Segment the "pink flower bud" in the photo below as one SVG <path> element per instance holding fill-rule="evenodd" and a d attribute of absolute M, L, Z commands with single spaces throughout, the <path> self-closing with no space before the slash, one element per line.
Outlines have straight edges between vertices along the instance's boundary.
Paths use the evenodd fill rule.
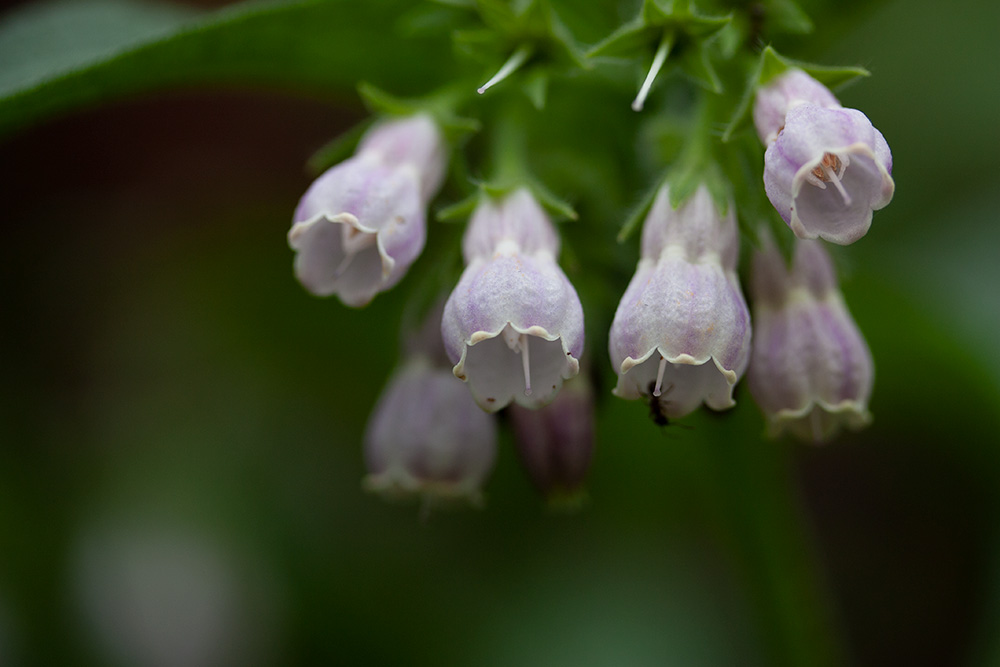
<path fill-rule="evenodd" d="M 661 189 L 644 224 L 641 259 L 616 312 L 609 336 L 609 353 L 619 381 L 613 393 L 623 398 L 658 397 L 662 414 L 672 419 L 690 413 L 703 403 L 718 411 L 733 406 L 732 389 L 747 366 L 751 331 L 749 314 L 736 274 L 738 234 L 732 209 L 724 216 L 720 215 L 704 185 L 675 211 L 670 205 L 667 186 Z"/>
<path fill-rule="evenodd" d="M 497 201 L 484 198 L 475 211 L 464 236 L 463 247 L 467 266 L 446 304 L 442 322 L 442 337 L 456 376 L 467 382 L 476 401 L 483 409 L 493 413 L 513 401 L 533 409 L 552 401 L 564 380 L 577 374 L 584 336 L 582 308 L 577 293 L 555 261 L 560 243 L 551 222 L 527 189 L 520 189 Z"/>
<path fill-rule="evenodd" d="M 422 250 L 426 239 L 425 209 L 441 183 L 446 163 L 443 138 L 438 128 L 428 116 L 419 115 L 385 122 L 368 131 L 354 156 L 330 169 L 317 179 L 299 202 L 288 237 L 290 246 L 296 251 L 295 272 L 302 285 L 318 296 L 337 295 L 345 304 L 356 307 L 366 305 L 377 293 L 389 289 L 399 281 Z"/>
<path fill-rule="evenodd" d="M 780 253 L 769 240 L 754 256 L 752 267 L 751 294 L 754 300 L 755 335 L 749 372 L 749 385 L 752 395 L 767 417 L 771 433 L 776 435 L 786 431 L 801 439 L 821 442 L 834 436 L 843 425 L 856 430 L 871 421 L 867 407 L 872 388 L 874 372 L 870 351 L 844 303 L 830 258 L 819 241 L 798 241 L 790 272 Z"/>

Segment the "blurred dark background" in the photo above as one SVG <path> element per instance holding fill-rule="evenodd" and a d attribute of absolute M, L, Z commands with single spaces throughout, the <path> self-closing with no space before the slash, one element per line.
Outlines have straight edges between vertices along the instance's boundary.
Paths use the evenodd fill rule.
<path fill-rule="evenodd" d="M 233 664 L 676 665 L 767 664 L 798 651 L 803 664 L 844 647 L 831 661 L 867 665 L 1000 665 L 1000 387 L 997 148 L 1000 87 L 989 72 L 998 7 L 969 0 L 945 6 L 928 1 L 884 4 L 844 42 L 829 45 L 823 61 L 863 63 L 875 76 L 843 93 L 844 104 L 864 109 L 893 147 L 897 195 L 863 240 L 840 255 L 847 301 L 873 349 L 877 367 L 872 428 L 821 448 L 762 440 L 763 422 L 742 387 L 737 410 L 720 419 L 697 415 L 690 430 L 657 430 L 642 407 L 607 397 L 599 406 L 598 443 L 587 508 L 573 516 L 549 515 L 518 468 L 506 433 L 485 510 L 440 513 L 421 523 L 413 506 L 388 505 L 362 492 L 361 438 L 368 411 L 395 363 L 405 288 L 382 295 L 361 312 L 309 297 L 294 280 L 285 236 L 294 206 L 310 180 L 303 163 L 317 148 L 361 117 L 361 109 L 256 89 L 173 89 L 46 121 L 2 139 L 3 242 L 0 246 L 4 398 L 0 403 L 0 664 Z M 823 618 L 833 627 L 831 645 L 810 645 L 794 619 Z M 592 364 L 606 364 L 604 350 L 590 344 Z M 797 589 L 810 576 L 815 590 Z"/>

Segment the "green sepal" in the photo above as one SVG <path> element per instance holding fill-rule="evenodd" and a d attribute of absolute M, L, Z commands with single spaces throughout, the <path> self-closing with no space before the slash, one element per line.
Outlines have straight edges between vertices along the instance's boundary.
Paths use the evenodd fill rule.
<path fill-rule="evenodd" d="M 358 92 L 366 106 L 372 113 L 393 116 L 407 116 L 419 113 L 426 113 L 432 116 L 450 144 L 463 140 L 467 135 L 480 131 L 481 125 L 477 119 L 460 116 L 453 112 L 464 100 L 469 98 L 468 86 L 461 84 L 452 84 L 421 98 L 399 98 L 367 82 L 361 82 L 358 86 Z"/>
<path fill-rule="evenodd" d="M 729 207 L 730 193 L 725 179 L 716 168 L 696 169 L 692 167 L 673 171 L 655 180 L 637 203 L 630 210 L 617 236 L 617 242 L 624 243 L 638 229 L 647 217 L 660 190 L 666 183 L 670 188 L 670 206 L 675 209 L 684 203 L 696 190 L 703 181 L 708 188 L 713 200 L 721 215 L 725 215 Z"/>
<path fill-rule="evenodd" d="M 589 50 L 586 54 L 588 58 L 617 58 L 630 57 L 644 53 L 651 55 L 658 47 L 662 39 L 667 38 L 674 40 L 680 39 L 682 35 L 691 41 L 698 42 L 710 39 L 731 21 L 731 15 L 719 16 L 702 15 L 691 8 L 691 3 L 685 0 L 676 0 L 664 8 L 654 0 L 645 0 L 638 16 L 631 21 L 621 26 L 610 35 Z"/>
<path fill-rule="evenodd" d="M 618 29 L 588 52 L 588 58 L 619 58 L 639 56 L 651 61 L 656 53 L 665 43 L 669 50 L 676 53 L 676 58 L 668 58 L 668 63 L 677 64 L 688 77 L 700 85 L 714 92 L 721 92 L 722 86 L 710 59 L 710 48 L 716 37 L 732 20 L 732 15 L 714 16 L 700 14 L 688 0 L 675 0 L 663 6 L 655 0 L 645 0 L 638 16 Z M 663 74 L 669 67 L 664 67 Z"/>
<path fill-rule="evenodd" d="M 723 89 L 719 78 L 711 61 L 710 52 L 707 43 L 703 42 L 685 51 L 681 60 L 681 67 L 684 73 L 692 80 L 706 89 L 714 93 L 721 93 Z"/>
<path fill-rule="evenodd" d="M 815 26 L 810 18 L 794 0 L 764 0 L 763 5 L 765 13 L 765 19 L 772 32 L 794 34 L 810 34 Z"/>
<path fill-rule="evenodd" d="M 471 194 L 458 202 L 439 208 L 435 213 L 436 221 L 448 223 L 461 221 L 469 218 L 477 205 L 481 197 L 481 193 L 478 189 Z"/>
<path fill-rule="evenodd" d="M 445 222 L 454 222 L 464 220 L 470 217 L 481 200 L 483 196 L 499 199 L 522 187 L 527 187 L 542 207 L 553 217 L 554 221 L 569 220 L 578 220 L 578 214 L 568 202 L 556 196 L 540 182 L 533 178 L 528 178 L 514 182 L 482 181 L 477 183 L 477 190 L 467 197 L 453 204 L 443 207 L 436 212 L 435 216 L 438 221 Z"/>
<path fill-rule="evenodd" d="M 522 89 L 535 108 L 540 111 L 544 109 L 546 102 L 549 82 L 550 78 L 548 73 L 545 68 L 537 68 L 526 76 L 522 85 Z"/>
<path fill-rule="evenodd" d="M 353 126 L 353 127 L 322 146 L 307 160 L 306 167 L 308 173 L 315 177 L 348 158 L 354 153 L 356 147 L 364 133 L 374 123 L 374 118 L 370 117 Z"/>
<path fill-rule="evenodd" d="M 752 113 L 752 106 L 756 90 L 790 69 L 796 68 L 801 69 L 821 83 L 831 89 L 841 88 L 859 78 L 870 76 L 870 71 L 860 67 L 824 66 L 791 59 L 781 56 L 772 46 L 767 46 L 762 52 L 754 69 L 749 77 L 740 102 L 725 129 L 722 140 L 727 143 L 736 132 L 749 124 Z"/>
<path fill-rule="evenodd" d="M 617 243 L 625 243 L 641 225 L 647 216 L 651 208 L 660 189 L 666 180 L 666 176 L 662 175 L 653 182 L 636 203 L 629 211 L 623 224 L 617 236 Z"/>
<path fill-rule="evenodd" d="M 476 0 L 475 4 L 483 27 L 453 31 L 453 40 L 457 50 L 482 61 L 495 63 L 499 58 L 507 58 L 518 49 L 527 45 L 531 47 L 533 64 L 543 63 L 565 65 L 587 69 L 590 65 L 583 56 L 571 33 L 546 0 L 517 0 L 509 5 L 498 0 Z"/>

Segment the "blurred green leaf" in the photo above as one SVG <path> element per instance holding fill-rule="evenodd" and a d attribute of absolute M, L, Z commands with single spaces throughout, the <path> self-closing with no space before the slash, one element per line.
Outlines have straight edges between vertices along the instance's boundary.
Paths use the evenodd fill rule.
<path fill-rule="evenodd" d="M 8 131 L 66 109 L 173 85 L 216 82 L 270 85 L 327 96 L 349 97 L 361 78 L 403 94 L 418 92 L 413 86 L 433 87 L 456 77 L 456 66 L 449 50 L 432 38 L 389 39 L 384 19 L 412 8 L 415 0 L 338 0 L 239 4 L 208 15 L 161 5 L 102 0 L 95 2 L 59 2 L 34 5 L 9 15 L 0 27 L 0 132 Z M 373 57 L 372 44 L 391 45 L 391 57 Z"/>

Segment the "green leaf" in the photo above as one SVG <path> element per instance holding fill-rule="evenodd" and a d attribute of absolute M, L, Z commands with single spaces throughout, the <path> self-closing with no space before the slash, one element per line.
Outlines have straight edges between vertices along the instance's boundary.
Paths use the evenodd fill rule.
<path fill-rule="evenodd" d="M 456 77 L 456 64 L 449 48 L 443 48 L 440 38 L 389 39 L 385 16 L 397 16 L 415 5 L 416 0 L 351 0 L 250 2 L 204 15 L 170 7 L 103 0 L 95 2 L 62 2 L 33 5 L 9 15 L 0 27 L 0 133 L 8 131 L 64 110 L 163 87 L 215 82 L 275 86 L 334 99 L 352 98 L 357 81 L 365 79 L 400 92 L 419 92 L 413 87 L 435 87 Z M 392 58 L 372 57 L 372 44 L 385 44 L 392 49 Z M 59 37 L 75 33 L 88 33 L 74 38 Z"/>

